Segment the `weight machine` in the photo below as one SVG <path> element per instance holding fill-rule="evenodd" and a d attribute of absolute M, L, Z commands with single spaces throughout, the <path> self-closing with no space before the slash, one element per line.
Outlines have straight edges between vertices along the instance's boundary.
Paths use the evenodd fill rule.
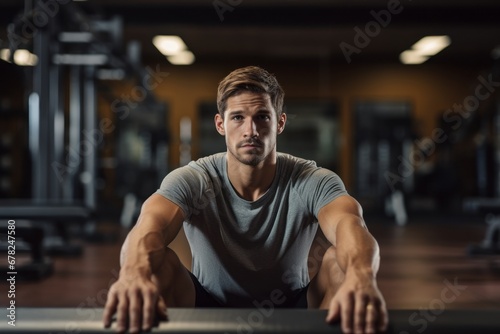
<path fill-rule="evenodd" d="M 96 212 L 98 208 L 97 187 L 99 160 L 99 148 L 102 144 L 104 133 L 97 111 L 98 81 L 130 79 L 142 84 L 147 79 L 148 71 L 140 63 L 140 46 L 135 42 L 130 42 L 125 53 L 122 49 L 122 20 L 118 17 L 107 19 L 87 15 L 79 6 L 71 1 L 65 4 L 51 1 L 50 6 L 40 1 L 26 0 L 24 12 L 8 26 L 11 61 L 17 49 L 30 48 L 39 60 L 32 70 L 32 80 L 27 98 L 29 139 L 29 151 L 31 163 L 31 199 L 12 199 L 0 201 L 0 219 L 26 219 L 26 226 L 19 226 L 16 232 L 20 239 L 24 237 L 33 262 L 24 268 L 18 268 L 18 273 L 24 277 L 40 278 L 52 273 L 52 262 L 46 254 L 80 255 L 82 251 L 80 247 L 67 242 L 69 222 L 85 222 L 85 232 L 90 234 L 96 231 Z M 144 88 L 143 109 L 151 108 L 165 112 L 150 90 Z M 55 231 L 59 236 L 59 243 L 49 243 L 46 235 Z M 163 173 L 166 169 L 166 162 L 156 165 Z"/>

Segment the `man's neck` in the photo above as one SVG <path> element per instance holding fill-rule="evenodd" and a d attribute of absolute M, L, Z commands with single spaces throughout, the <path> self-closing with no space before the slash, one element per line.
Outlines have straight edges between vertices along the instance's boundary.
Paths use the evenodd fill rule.
<path fill-rule="evenodd" d="M 252 166 L 244 164 L 237 160 L 229 151 L 227 154 L 227 171 L 229 180 L 239 196 L 248 201 L 255 201 L 265 194 L 270 187 L 275 177 L 276 165 L 276 152 L 271 153 L 266 159 L 256 166 Z"/>

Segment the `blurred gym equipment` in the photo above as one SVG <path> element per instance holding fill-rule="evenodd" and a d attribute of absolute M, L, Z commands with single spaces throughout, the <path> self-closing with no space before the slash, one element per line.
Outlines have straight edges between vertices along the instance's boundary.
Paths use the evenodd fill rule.
<path fill-rule="evenodd" d="M 140 46 L 135 42 L 130 42 L 124 50 L 122 43 L 122 20 L 118 17 L 107 19 L 95 15 L 89 16 L 71 1 L 64 4 L 52 3 L 52 7 L 40 1 L 26 0 L 23 14 L 14 19 L 8 29 L 11 61 L 18 50 L 27 49 L 37 56 L 37 62 L 28 76 L 27 93 L 27 115 L 31 189 L 29 198 L 0 200 L 0 219 L 26 219 L 27 223 L 15 229 L 21 239 L 24 235 L 31 246 L 32 262 L 37 264 L 38 274 L 33 275 L 32 270 L 23 276 L 23 268 L 18 267 L 18 274 L 23 277 L 39 278 L 52 271 L 52 262 L 42 254 L 78 256 L 82 251 L 81 246 L 69 243 L 70 226 L 76 222 L 83 226 L 86 235 L 90 240 L 100 239 L 96 232 L 98 202 L 99 172 L 103 163 L 100 152 L 108 134 L 112 133 L 121 144 L 121 152 L 114 152 L 113 163 L 116 170 L 122 172 L 122 193 L 143 194 L 136 186 L 146 184 L 150 177 L 144 177 L 145 173 L 155 175 L 154 182 L 157 187 L 158 175 L 166 173 L 166 110 L 164 105 L 156 100 L 151 87 L 147 86 L 151 80 L 151 71 L 140 64 Z M 140 96 L 127 106 L 127 118 L 123 117 L 123 128 L 113 133 L 114 129 L 120 127 L 110 119 L 99 119 L 97 97 L 106 81 L 124 79 L 134 81 Z M 141 153 L 140 162 L 128 160 L 126 136 L 138 132 L 142 134 L 135 136 L 145 143 L 141 148 L 150 154 Z M 38 238 L 31 238 L 32 232 L 41 227 L 45 233 L 39 235 L 43 240 L 43 251 Z M 114 100 L 126 105 L 118 96 Z"/>
<path fill-rule="evenodd" d="M 388 178 L 388 172 L 393 171 L 400 171 L 400 165 L 404 163 L 403 158 L 408 157 L 413 143 L 411 112 L 411 104 L 405 101 L 359 101 L 355 106 L 355 129 L 354 127 L 356 153 L 354 165 L 355 169 L 355 187 L 356 195 L 364 207 L 380 211 L 385 209 L 385 213 L 394 216 L 396 223 L 403 226 L 406 222 L 407 217 L 403 194 L 412 193 L 414 173 L 410 170 L 402 175 L 397 175 L 403 179 L 394 186 Z"/>

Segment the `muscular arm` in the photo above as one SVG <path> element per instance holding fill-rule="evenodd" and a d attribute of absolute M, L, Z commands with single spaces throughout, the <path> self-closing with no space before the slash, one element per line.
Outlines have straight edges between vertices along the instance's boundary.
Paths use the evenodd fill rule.
<path fill-rule="evenodd" d="M 377 242 L 369 232 L 362 217 L 362 210 L 359 204 L 350 196 L 341 196 L 321 209 L 318 216 L 320 226 L 327 239 L 336 247 L 338 263 L 340 267 L 346 274 L 352 271 L 364 272 L 375 277 L 379 267 L 380 262 L 379 249 Z"/>
<path fill-rule="evenodd" d="M 165 255 L 165 248 L 177 235 L 182 225 L 183 217 L 182 210 L 172 202 L 157 194 L 153 194 L 143 205 L 138 221 L 134 227 L 129 233 L 122 247 L 120 259 L 121 266 L 119 278 L 110 289 L 103 316 L 104 327 L 109 327 L 111 323 L 111 318 L 116 311 L 117 317 L 117 330 L 121 332 L 129 328 L 130 332 L 137 332 L 141 329 L 147 331 L 153 326 L 155 313 L 163 317 L 166 307 L 153 280 L 153 276 Z"/>
<path fill-rule="evenodd" d="M 162 196 L 154 193 L 150 198 L 146 200 L 142 207 L 138 221 L 127 237 L 121 249 L 120 263 L 122 273 L 131 270 L 135 271 L 139 269 L 150 273 L 154 272 L 164 253 L 164 249 L 177 235 L 182 225 L 183 219 L 183 214 L 181 209 L 176 205 Z"/>
<path fill-rule="evenodd" d="M 343 331 L 349 332 L 353 329 L 357 332 L 373 332 L 377 329 L 385 330 L 388 321 L 385 302 L 376 284 L 376 275 L 378 271 L 380 262 L 379 249 L 377 242 L 369 232 L 364 222 L 360 205 L 351 196 L 341 196 L 322 208 L 319 213 L 318 218 L 322 231 L 335 248 L 337 263 L 345 275 L 344 280 L 330 304 L 327 321 L 332 322 L 341 319 Z"/>

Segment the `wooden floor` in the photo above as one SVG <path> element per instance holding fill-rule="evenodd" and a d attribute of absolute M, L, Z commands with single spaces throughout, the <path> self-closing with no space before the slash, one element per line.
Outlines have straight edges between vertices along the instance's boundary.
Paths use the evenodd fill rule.
<path fill-rule="evenodd" d="M 382 262 L 378 282 L 390 309 L 448 308 L 453 309 L 500 309 L 500 256 L 470 257 L 466 255 L 466 248 L 470 243 L 479 241 L 483 238 L 486 225 L 480 218 L 458 219 L 447 217 L 428 216 L 428 217 L 411 218 L 409 223 L 403 227 L 396 226 L 393 222 L 387 219 L 365 217 L 370 229 L 379 242 L 381 248 Z M 116 278 L 119 269 L 118 262 L 120 245 L 126 232 L 111 224 L 103 224 L 107 232 L 119 235 L 117 242 L 97 243 L 82 242 L 84 249 L 83 256 L 74 258 L 54 257 L 55 270 L 54 274 L 42 280 L 33 282 L 17 280 L 16 285 L 16 305 L 30 307 L 96 307 L 104 304 L 109 287 Z M 7 305 L 7 286 L 3 281 L 0 286 L 0 295 L 1 305 Z"/>

